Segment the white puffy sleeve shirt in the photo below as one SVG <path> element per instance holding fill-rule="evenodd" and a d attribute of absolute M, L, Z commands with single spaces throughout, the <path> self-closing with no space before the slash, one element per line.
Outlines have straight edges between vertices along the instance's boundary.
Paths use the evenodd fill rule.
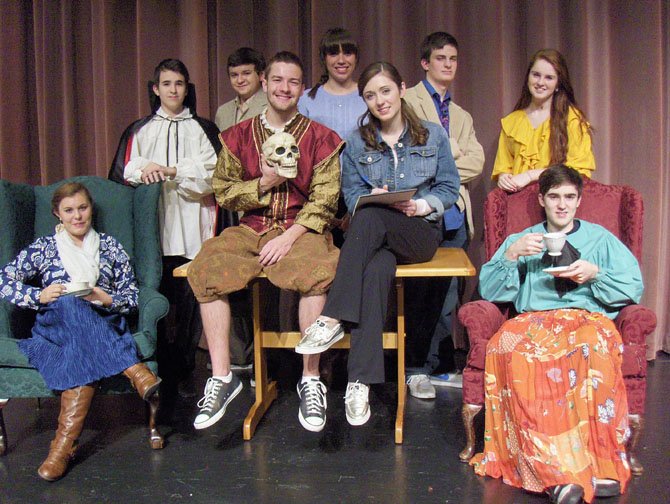
<path fill-rule="evenodd" d="M 160 107 L 154 117 L 136 133 L 132 139 L 130 158 L 124 169 L 124 179 L 133 185 L 140 185 L 142 171 L 151 161 L 160 165 L 176 167 L 175 179 L 163 182 L 159 210 L 163 256 L 180 256 L 192 259 L 197 255 L 203 242 L 214 235 L 216 209 L 211 180 L 217 159 L 216 153 L 205 133 L 197 121 L 193 119 L 189 109 L 185 108 L 179 115 L 171 118 Z"/>

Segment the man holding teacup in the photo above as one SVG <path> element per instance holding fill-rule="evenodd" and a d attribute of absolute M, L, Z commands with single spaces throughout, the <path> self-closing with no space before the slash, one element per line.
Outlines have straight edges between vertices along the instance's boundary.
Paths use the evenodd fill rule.
<path fill-rule="evenodd" d="M 512 302 L 519 315 L 505 322 L 487 344 L 485 403 L 486 409 L 484 454 L 476 455 L 471 462 L 478 474 L 503 478 L 506 483 L 532 491 L 546 491 L 556 503 L 590 501 L 596 496 L 614 495 L 623 491 L 630 477 L 630 469 L 625 454 L 625 444 L 629 435 L 626 393 L 621 370 L 623 342 L 612 320 L 624 306 L 639 302 L 643 289 L 641 273 L 636 258 L 614 235 L 599 225 L 574 218 L 582 196 L 582 178 L 574 169 L 558 164 L 540 174 L 538 200 L 546 214 L 546 221 L 507 238 L 490 261 L 481 268 L 480 293 L 484 299 L 494 302 Z"/>
<path fill-rule="evenodd" d="M 596 242 L 601 233 L 607 233 L 610 239 L 614 240 L 627 251 L 633 260 L 632 254 L 609 232 L 597 225 L 575 219 L 575 213 L 581 202 L 582 182 L 579 177 L 579 184 L 569 182 L 571 174 L 568 168 L 558 164 L 555 169 L 551 178 L 544 178 L 545 188 L 540 183 L 539 203 L 545 210 L 547 220 L 521 233 L 509 237 L 501 247 L 507 260 L 514 262 L 521 256 L 533 256 L 545 251 L 552 259 L 543 257 L 539 264 L 544 267 L 542 269 L 558 278 L 567 278 L 579 285 L 595 279 L 599 271 L 598 265 L 579 258 L 581 254 L 567 239 L 568 234 L 575 233 L 584 225 L 588 228 L 581 233 L 586 240 Z M 546 187 L 555 177 L 557 181 L 565 177 L 566 181 L 557 185 Z M 552 258 L 564 256 L 560 261 Z"/>

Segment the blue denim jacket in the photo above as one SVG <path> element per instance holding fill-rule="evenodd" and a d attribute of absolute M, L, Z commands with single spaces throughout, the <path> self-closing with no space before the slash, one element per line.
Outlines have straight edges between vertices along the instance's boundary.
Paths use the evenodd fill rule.
<path fill-rule="evenodd" d="M 410 137 L 407 127 L 394 147 L 398 162 L 396 168 L 392 149 L 378 136 L 378 140 L 384 151 L 378 151 L 367 148 L 359 132 L 355 131 L 347 138 L 342 157 L 342 191 L 347 207 L 352 212 L 359 196 L 370 193 L 373 187 L 382 187 L 387 184 L 389 191 L 417 188 L 414 199 L 424 199 L 435 211 L 423 217 L 430 222 L 438 221 L 444 212 L 455 203 L 459 194 L 460 178 L 450 148 L 449 140 L 443 128 L 437 124 L 421 121 L 428 130 L 429 135 L 426 145 L 409 145 Z"/>

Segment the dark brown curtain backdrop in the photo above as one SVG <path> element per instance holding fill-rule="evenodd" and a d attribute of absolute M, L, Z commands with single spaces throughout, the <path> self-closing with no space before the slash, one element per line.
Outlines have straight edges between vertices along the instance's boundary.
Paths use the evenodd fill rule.
<path fill-rule="evenodd" d="M 655 310 L 659 318 L 658 330 L 648 343 L 650 359 L 659 348 L 670 352 L 670 231 L 670 3 L 664 0 L 611 1 L 487 0 L 417 1 L 289 0 L 136 0 L 21 1 L 1 0 L 0 5 L 0 48 L 2 59 L 0 118 L 0 178 L 39 185 L 82 173 L 105 176 L 125 125 L 149 112 L 146 85 L 158 60 L 176 56 L 186 63 L 197 89 L 199 114 L 212 117 L 218 105 L 232 98 L 226 74 L 226 56 L 239 46 L 248 45 L 263 51 L 268 57 L 281 48 L 295 51 L 305 60 L 309 84 L 319 77 L 318 44 L 322 33 L 332 26 L 348 27 L 361 45 L 361 65 L 383 58 L 396 64 L 409 86 L 422 78 L 418 53 L 419 42 L 430 31 L 445 30 L 457 36 L 460 46 L 458 75 L 452 91 L 455 100 L 472 114 L 477 132 L 488 156 L 483 178 L 474 186 L 474 206 L 479 209 L 491 185 L 489 178 L 496 149 L 500 118 L 510 112 L 518 96 L 529 56 L 540 47 L 555 47 L 567 56 L 577 97 L 595 129 L 596 180 L 633 186 L 643 194 L 646 207 L 643 269 L 647 289 L 643 302 Z M 478 235 L 470 250 L 473 260 L 481 265 L 481 212 L 475 215 Z"/>

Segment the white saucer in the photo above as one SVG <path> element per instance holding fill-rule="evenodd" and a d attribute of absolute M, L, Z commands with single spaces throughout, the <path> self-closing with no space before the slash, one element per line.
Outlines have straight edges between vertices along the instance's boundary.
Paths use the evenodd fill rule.
<path fill-rule="evenodd" d="M 550 274 L 561 273 L 567 271 L 569 268 L 569 266 L 557 266 L 555 267 L 549 267 L 542 270 L 542 271 Z"/>
<path fill-rule="evenodd" d="M 83 282 L 72 282 L 64 285 L 66 289 L 65 294 L 69 295 L 73 295 L 79 297 L 87 296 L 91 293 L 93 289 Z"/>
<path fill-rule="evenodd" d="M 68 291 L 67 290 L 66 295 L 73 295 L 77 297 L 83 297 L 88 295 L 92 292 L 92 288 L 85 288 L 87 289 L 83 289 L 75 291 Z"/>

